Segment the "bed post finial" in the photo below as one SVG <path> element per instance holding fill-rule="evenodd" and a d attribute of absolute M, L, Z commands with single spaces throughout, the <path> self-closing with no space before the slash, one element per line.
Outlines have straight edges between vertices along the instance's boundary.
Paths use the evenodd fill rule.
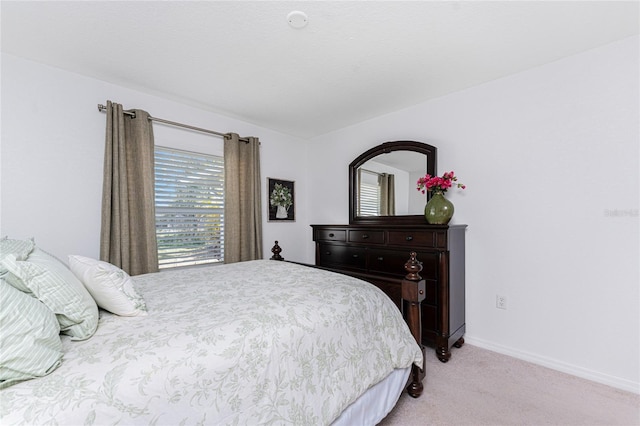
<path fill-rule="evenodd" d="M 276 239 L 275 244 L 271 250 L 273 254 L 273 256 L 269 259 L 272 260 L 276 260 L 283 261 L 284 259 L 280 254 L 280 253 L 282 250 L 278 244 L 278 242 Z"/>
<path fill-rule="evenodd" d="M 417 252 L 410 252 L 410 259 L 405 263 L 404 267 L 407 274 L 404 278 L 411 281 L 419 281 L 423 278 L 419 275 L 423 268 L 422 263 L 417 260 Z"/>

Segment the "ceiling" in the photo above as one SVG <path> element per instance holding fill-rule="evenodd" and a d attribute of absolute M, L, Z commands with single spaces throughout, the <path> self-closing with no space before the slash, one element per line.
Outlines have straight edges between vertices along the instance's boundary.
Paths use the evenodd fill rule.
<path fill-rule="evenodd" d="M 639 33 L 639 2 L 606 1 L 300 1 L 292 2 L 270 1 L 1 1 L 1 51 L 239 119 L 301 138 L 310 138 L 431 99 L 550 62 Z M 299 30 L 288 25 L 287 16 L 293 10 L 307 14 L 307 25 Z M 137 106 L 153 112 L 153 105 Z"/>

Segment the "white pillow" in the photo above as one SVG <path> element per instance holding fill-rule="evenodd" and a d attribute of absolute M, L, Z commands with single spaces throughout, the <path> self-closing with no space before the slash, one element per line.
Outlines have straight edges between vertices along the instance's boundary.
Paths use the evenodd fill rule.
<path fill-rule="evenodd" d="M 147 308 L 144 300 L 135 290 L 132 279 L 126 272 L 110 263 L 76 255 L 69 255 L 69 261 L 70 269 L 85 286 L 100 308 L 121 316 L 138 316 L 147 315 Z"/>

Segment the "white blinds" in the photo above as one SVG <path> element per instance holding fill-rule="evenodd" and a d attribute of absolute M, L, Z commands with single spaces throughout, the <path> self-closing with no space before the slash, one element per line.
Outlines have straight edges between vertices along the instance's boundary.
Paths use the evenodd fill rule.
<path fill-rule="evenodd" d="M 360 203 L 360 207 L 359 216 L 375 216 L 379 215 L 379 200 L 378 185 L 361 184 Z"/>
<path fill-rule="evenodd" d="M 224 161 L 222 157 L 165 148 L 156 146 L 155 151 L 155 187 L 156 233 L 158 245 L 159 268 L 166 268 L 217 262 L 222 262 L 224 258 Z"/>
<path fill-rule="evenodd" d="M 357 211 L 358 216 L 379 216 L 380 197 L 379 188 L 377 177 L 377 173 L 371 172 L 363 169 L 361 172 L 360 191 L 359 197 L 358 212 Z"/>

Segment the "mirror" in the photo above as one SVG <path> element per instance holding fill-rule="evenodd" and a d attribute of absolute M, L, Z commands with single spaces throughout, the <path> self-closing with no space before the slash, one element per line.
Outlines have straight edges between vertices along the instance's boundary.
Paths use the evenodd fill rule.
<path fill-rule="evenodd" d="M 416 190 L 416 180 L 428 173 L 432 175 L 436 174 L 437 151 L 436 147 L 420 142 L 412 141 L 394 141 L 381 144 L 361 154 L 349 166 L 349 216 L 350 224 L 380 224 L 385 223 L 424 224 L 424 208 L 428 196 Z"/>

